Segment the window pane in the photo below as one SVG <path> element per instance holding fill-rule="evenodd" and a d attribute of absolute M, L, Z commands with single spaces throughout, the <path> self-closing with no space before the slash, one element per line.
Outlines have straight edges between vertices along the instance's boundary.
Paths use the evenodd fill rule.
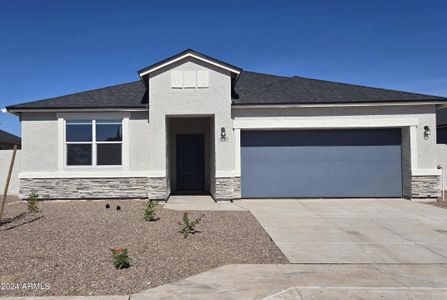
<path fill-rule="evenodd" d="M 92 163 L 92 145 L 90 144 L 67 144 L 67 165 L 91 165 Z"/>
<path fill-rule="evenodd" d="M 97 165 L 121 165 L 122 155 L 122 148 L 121 144 L 97 144 Z"/>
<path fill-rule="evenodd" d="M 92 126 L 91 121 L 88 120 L 84 121 L 78 121 L 70 120 L 66 122 L 66 141 L 71 142 L 81 141 L 84 142 L 88 142 L 92 141 Z"/>
<path fill-rule="evenodd" d="M 111 121 L 104 120 L 100 121 L 97 121 L 96 126 L 96 141 L 122 141 L 122 126 L 121 121 Z"/>

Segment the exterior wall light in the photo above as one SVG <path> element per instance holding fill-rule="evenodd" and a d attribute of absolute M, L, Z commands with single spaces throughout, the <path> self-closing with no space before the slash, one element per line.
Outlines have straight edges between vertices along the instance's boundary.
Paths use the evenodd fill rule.
<path fill-rule="evenodd" d="M 225 141 L 226 139 L 226 131 L 224 127 L 221 127 L 221 141 Z"/>
<path fill-rule="evenodd" d="M 430 130 L 429 126 L 424 126 L 424 139 L 427 140 L 428 140 L 428 139 L 431 134 L 431 128 Z"/>

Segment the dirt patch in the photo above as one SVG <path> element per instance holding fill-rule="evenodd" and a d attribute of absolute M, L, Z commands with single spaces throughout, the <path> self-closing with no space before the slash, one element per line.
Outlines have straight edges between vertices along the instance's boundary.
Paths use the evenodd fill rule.
<path fill-rule="evenodd" d="M 192 217 L 206 214 L 198 228 L 201 232 L 185 240 L 179 232 L 179 222 L 183 212 L 157 208 L 160 220 L 155 222 L 144 222 L 143 217 L 144 201 L 71 201 L 69 202 L 50 202 L 38 203 L 42 211 L 36 214 L 26 214 L 26 203 L 19 203 L 7 206 L 4 219 L 0 226 L 0 283 L 34 283 L 49 284 L 50 289 L 34 289 L 0 290 L 0 295 L 16 296 L 47 295 L 96 295 L 129 294 L 187 277 L 222 265 L 244 263 L 252 264 L 273 263 L 288 263 L 288 261 L 250 212 L 191 212 Z M 113 267 L 111 251 L 112 247 L 127 247 L 133 263 L 129 269 L 117 270 Z M 112 204 L 110 209 L 105 208 L 106 203 Z M 117 205 L 121 205 L 121 211 L 116 210 Z"/>

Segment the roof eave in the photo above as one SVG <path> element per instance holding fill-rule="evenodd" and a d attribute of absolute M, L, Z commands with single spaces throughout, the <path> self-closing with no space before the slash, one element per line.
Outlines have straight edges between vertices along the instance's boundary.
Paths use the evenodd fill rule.
<path fill-rule="evenodd" d="M 132 106 L 114 107 L 61 107 L 41 108 L 35 107 L 31 108 L 19 107 L 6 107 L 5 112 L 17 115 L 18 113 L 27 112 L 49 112 L 72 111 L 81 111 L 85 110 L 94 111 L 144 111 L 148 110 L 148 105 L 144 106 L 140 106 L 136 107 Z"/>
<path fill-rule="evenodd" d="M 351 106 L 382 106 L 405 105 L 439 105 L 443 107 L 447 107 L 447 98 L 444 100 L 435 99 L 419 100 L 397 101 L 385 101 L 363 102 L 337 102 L 315 103 L 307 102 L 309 103 L 290 103 L 286 102 L 270 103 L 242 103 L 232 102 L 232 107 L 239 108 L 277 108 L 310 107 L 320 107 Z"/>

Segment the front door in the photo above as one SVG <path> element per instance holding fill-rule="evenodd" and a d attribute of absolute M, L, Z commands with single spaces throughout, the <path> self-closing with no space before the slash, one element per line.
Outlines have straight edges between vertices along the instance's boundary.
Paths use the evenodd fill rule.
<path fill-rule="evenodd" d="M 177 191 L 204 191 L 204 175 L 205 171 L 204 160 L 204 134 L 176 134 L 176 183 Z"/>

